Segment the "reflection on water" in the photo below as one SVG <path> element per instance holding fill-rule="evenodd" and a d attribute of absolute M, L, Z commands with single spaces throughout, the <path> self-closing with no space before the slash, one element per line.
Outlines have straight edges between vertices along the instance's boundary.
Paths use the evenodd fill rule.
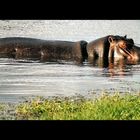
<path fill-rule="evenodd" d="M 108 66 L 104 67 L 102 66 L 106 65 L 100 60 L 96 61 L 93 65 L 89 64 L 86 62 L 81 65 L 73 65 L 73 63 L 64 63 L 60 64 L 56 63 L 40 63 L 37 61 L 18 60 L 5 58 L 0 58 L 0 101 L 9 102 L 16 102 L 21 100 L 21 96 L 35 95 L 48 96 L 55 96 L 59 95 L 69 96 L 77 94 L 86 95 L 91 92 L 96 91 L 97 95 L 103 91 L 108 90 L 112 92 L 117 91 L 123 92 L 140 91 L 140 80 L 139 82 L 140 74 L 140 65 L 138 64 L 136 65 L 128 64 L 124 61 L 120 61 L 112 63 L 108 63 Z"/>
<path fill-rule="evenodd" d="M 111 77 L 115 76 L 119 76 L 121 77 L 126 76 L 127 73 L 125 72 L 129 72 L 129 76 L 132 74 L 130 73 L 132 68 L 133 68 L 134 65 L 138 65 L 139 67 L 139 62 L 132 61 L 130 60 L 122 59 L 118 59 L 118 60 L 114 58 L 115 59 L 110 59 L 106 58 L 104 59 L 100 58 L 96 60 L 91 63 L 94 66 L 92 67 L 104 68 L 103 70 L 104 74 L 108 73 L 110 75 L 107 75 Z M 119 70 L 119 74 L 118 72 Z"/>
<path fill-rule="evenodd" d="M 0 102 L 17 102 L 23 100 L 22 97 L 23 96 L 28 98 L 28 95 L 41 95 L 46 96 L 61 95 L 65 95 L 67 96 L 77 94 L 87 95 L 92 91 L 96 91 L 96 93 L 100 93 L 100 91 L 109 90 L 112 92 L 115 90 L 118 90 L 122 92 L 127 91 L 140 91 L 140 64 L 134 65 L 130 63 L 117 61 L 112 63 L 105 60 L 104 61 L 98 60 L 91 65 L 86 62 L 82 65 L 74 65 L 71 63 L 57 64 L 59 63 L 40 63 L 36 61 L 17 60 L 4 58 L 0 58 Z M 51 40 L 59 40 L 74 41 L 85 40 L 89 42 L 98 38 L 103 37 L 110 34 L 115 35 L 119 35 L 124 36 L 126 33 L 129 37 L 134 39 L 135 43 L 140 43 L 140 32 L 138 32 L 140 28 L 140 20 L 0 20 L 0 37 L 28 37 Z"/>

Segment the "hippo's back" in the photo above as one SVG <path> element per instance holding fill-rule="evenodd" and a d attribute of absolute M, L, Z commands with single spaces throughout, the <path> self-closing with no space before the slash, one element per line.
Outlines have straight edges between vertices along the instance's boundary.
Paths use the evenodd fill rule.
<path fill-rule="evenodd" d="M 32 38 L 16 37 L 9 37 L 7 38 L 0 38 L 0 57 L 4 57 L 3 56 L 7 57 L 22 58 L 29 58 L 27 57 L 34 58 L 45 59 L 45 61 L 58 60 L 58 59 L 69 60 L 78 60 L 83 58 L 83 49 L 85 52 L 85 47 L 87 43 L 86 41 L 80 41 L 74 42 L 68 41 L 50 40 L 45 40 Z"/>

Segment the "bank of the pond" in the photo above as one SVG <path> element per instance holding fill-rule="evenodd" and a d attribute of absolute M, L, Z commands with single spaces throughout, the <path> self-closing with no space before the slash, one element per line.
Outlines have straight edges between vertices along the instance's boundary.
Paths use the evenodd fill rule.
<path fill-rule="evenodd" d="M 101 98 L 95 99 L 89 99 L 82 96 L 80 97 L 67 97 L 61 98 L 57 97 L 50 99 L 46 99 L 42 97 L 38 97 L 34 99 L 25 102 L 18 105 L 6 104 L 1 104 L 0 107 L 0 119 L 6 119 L 25 120 L 139 120 L 140 118 L 140 97 L 138 94 L 134 95 L 126 94 L 124 96 L 120 96 L 120 94 L 116 93 L 118 94 L 111 95 L 105 94 L 100 97 Z"/>
<path fill-rule="evenodd" d="M 113 96 L 104 95 L 98 99 L 94 100 L 84 98 L 84 97 L 76 99 L 71 99 L 69 98 L 65 99 L 61 99 L 57 98 L 53 100 L 45 100 L 43 101 L 39 98 L 29 103 L 21 104 L 17 109 L 17 119 L 31 119 L 52 120 L 125 120 L 140 119 L 140 100 L 139 96 L 126 95 L 122 97 L 117 94 Z"/>

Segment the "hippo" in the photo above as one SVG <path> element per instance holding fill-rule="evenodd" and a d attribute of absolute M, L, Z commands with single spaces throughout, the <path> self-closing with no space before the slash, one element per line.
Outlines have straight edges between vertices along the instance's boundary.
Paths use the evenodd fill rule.
<path fill-rule="evenodd" d="M 75 42 L 67 41 L 49 40 L 45 40 L 32 38 L 20 37 L 8 37 L 6 38 L 0 38 L 0 57 L 6 57 L 18 59 L 37 59 L 41 61 L 54 61 L 63 60 L 80 62 L 84 61 L 87 57 L 86 48 L 87 42 L 83 40 Z"/>
<path fill-rule="evenodd" d="M 126 59 L 130 61 L 136 61 L 140 60 L 140 48 L 136 46 L 135 45 L 133 39 L 129 38 L 128 39 L 126 35 L 124 36 L 113 35 L 109 35 L 98 39 L 94 41 L 89 42 L 89 43 L 83 40 L 74 42 L 70 41 L 48 40 L 39 39 L 22 37 L 14 37 L 0 38 L 0 57 L 5 57 L 19 59 L 26 59 L 39 60 L 42 62 L 47 62 L 45 61 L 54 62 L 61 62 L 61 60 L 69 61 L 73 61 L 79 64 L 83 63 L 84 61 L 88 61 L 88 63 L 96 64 L 96 62 L 103 66 L 104 67 L 108 67 L 110 61 L 111 62 L 113 63 L 114 59 Z M 95 61 L 98 59 L 100 61 Z"/>
<path fill-rule="evenodd" d="M 130 53 L 132 54 L 133 58 L 134 59 L 129 58 L 129 62 L 130 61 L 136 62 L 134 63 L 140 62 L 140 47 L 139 47 L 135 45 L 130 49 Z"/>
<path fill-rule="evenodd" d="M 98 58 L 102 58 L 104 61 L 108 61 L 108 59 L 134 59 L 135 57 L 134 53 L 137 48 L 134 49 L 134 43 L 133 39 L 129 38 L 127 38 L 126 34 L 125 36 L 121 36 L 115 35 L 117 36 L 111 35 L 109 35 L 98 39 L 94 41 L 92 41 L 87 44 L 87 48 L 88 60 L 91 64 L 92 63 Z"/>

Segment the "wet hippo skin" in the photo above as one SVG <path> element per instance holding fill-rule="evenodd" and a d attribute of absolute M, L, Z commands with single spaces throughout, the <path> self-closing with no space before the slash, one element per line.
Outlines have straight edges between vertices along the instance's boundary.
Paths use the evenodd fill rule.
<path fill-rule="evenodd" d="M 83 40 L 74 42 L 70 41 L 49 40 L 44 40 L 32 38 L 18 37 L 14 37 L 0 38 L 0 57 L 5 57 L 19 59 L 33 59 L 43 61 L 56 61 L 61 60 L 70 61 L 74 61 L 82 63 L 83 62 L 87 59 L 89 63 L 93 63 L 96 59 L 100 58 L 100 60 L 103 59 L 104 61 L 108 61 L 108 59 L 120 59 L 139 60 L 140 56 L 140 48 L 134 45 L 134 40 L 125 36 L 120 36 L 116 35 L 116 36 L 112 35 L 108 35 L 108 36 L 103 37 L 90 42 L 89 43 Z"/>
<path fill-rule="evenodd" d="M 134 40 L 130 38 L 127 38 L 127 36 L 118 36 L 109 35 L 95 40 L 88 43 L 87 46 L 88 60 L 91 64 L 92 63 L 97 59 L 99 58 L 105 60 L 103 61 L 107 61 L 109 59 L 124 59 L 135 60 L 137 61 L 140 56 L 140 48 L 134 45 Z"/>
<path fill-rule="evenodd" d="M 0 57 L 11 57 L 17 59 L 25 59 L 29 58 L 34 59 L 39 59 L 43 61 L 49 61 L 66 60 L 83 61 L 84 58 L 85 60 L 85 54 L 86 46 L 87 42 L 85 41 L 70 42 L 70 41 L 44 40 L 31 38 L 15 37 L 11 37 L 9 38 L 1 38 L 0 41 Z"/>

